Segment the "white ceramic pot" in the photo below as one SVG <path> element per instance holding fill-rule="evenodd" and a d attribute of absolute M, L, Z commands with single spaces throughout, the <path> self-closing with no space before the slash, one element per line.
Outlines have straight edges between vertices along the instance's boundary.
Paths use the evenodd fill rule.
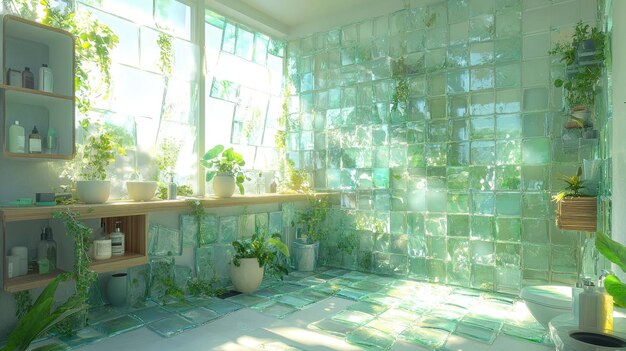
<path fill-rule="evenodd" d="M 223 198 L 228 198 L 232 196 L 235 190 L 235 177 L 228 173 L 219 173 L 213 177 L 213 189 L 216 196 Z"/>
<path fill-rule="evenodd" d="M 157 189 L 158 183 L 155 181 L 127 181 L 126 184 L 129 198 L 135 201 L 148 201 L 154 198 Z"/>
<path fill-rule="evenodd" d="M 231 280 L 235 290 L 244 293 L 250 293 L 255 291 L 260 285 L 263 279 L 264 273 L 264 268 L 259 266 L 257 258 L 243 258 L 238 260 L 240 261 L 240 266 L 238 267 L 231 263 L 230 268 Z"/>
<path fill-rule="evenodd" d="M 128 288 L 128 277 L 127 273 L 116 273 L 111 276 L 107 284 L 107 297 L 111 305 L 116 307 L 120 307 L 125 306 L 127 302 Z"/>
<path fill-rule="evenodd" d="M 109 197 L 110 193 L 110 181 L 106 180 L 81 180 L 76 182 L 76 195 L 80 201 L 88 204 L 103 203 L 107 201 Z"/>

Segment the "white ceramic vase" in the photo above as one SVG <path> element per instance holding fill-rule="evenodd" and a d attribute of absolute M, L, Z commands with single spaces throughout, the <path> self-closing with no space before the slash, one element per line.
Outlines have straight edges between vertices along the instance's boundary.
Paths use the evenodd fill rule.
<path fill-rule="evenodd" d="M 76 182 L 76 195 L 79 201 L 90 204 L 103 203 L 107 201 L 109 197 L 110 193 L 110 181 L 106 180 L 80 180 Z"/>
<path fill-rule="evenodd" d="M 264 273 L 264 267 L 260 267 L 257 258 L 243 258 L 238 260 L 240 261 L 240 266 L 238 267 L 231 263 L 230 268 L 231 280 L 235 290 L 244 293 L 250 293 L 255 291 L 260 285 L 263 279 Z"/>
<path fill-rule="evenodd" d="M 157 189 L 158 183 L 155 181 L 127 181 L 126 184 L 129 198 L 135 201 L 148 201 L 154 198 Z"/>
<path fill-rule="evenodd" d="M 232 174 L 228 173 L 219 173 L 213 177 L 213 188 L 215 195 L 221 198 L 227 198 L 232 197 L 235 190 L 235 178 Z"/>
<path fill-rule="evenodd" d="M 107 297 L 111 305 L 117 307 L 121 307 L 125 306 L 127 302 L 128 288 L 128 278 L 127 273 L 116 273 L 111 276 L 107 284 Z"/>

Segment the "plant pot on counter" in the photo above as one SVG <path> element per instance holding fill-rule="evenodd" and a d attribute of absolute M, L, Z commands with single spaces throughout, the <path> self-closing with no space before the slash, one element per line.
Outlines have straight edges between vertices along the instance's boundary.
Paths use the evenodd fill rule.
<path fill-rule="evenodd" d="M 319 251 L 319 242 L 310 243 L 309 241 L 299 239 L 293 242 L 293 252 L 295 267 L 298 271 L 304 271 L 306 272 L 315 270 L 317 266 L 318 255 Z"/>
<path fill-rule="evenodd" d="M 76 195 L 79 201 L 89 204 L 105 203 L 108 199 L 110 194 L 110 189 L 111 185 L 109 180 L 80 180 L 76 182 Z"/>
<path fill-rule="evenodd" d="M 227 198 L 232 197 L 235 190 L 236 183 L 235 178 L 232 174 L 228 173 L 218 173 L 212 178 L 213 184 L 213 190 L 215 195 L 221 198 Z"/>
<path fill-rule="evenodd" d="M 257 258 L 239 258 L 240 265 L 238 266 L 232 263 L 230 265 L 230 270 L 231 280 L 235 290 L 244 293 L 252 293 L 259 287 L 263 279 L 264 273 L 264 267 L 260 267 Z"/>
<path fill-rule="evenodd" d="M 155 181 L 126 181 L 126 185 L 128 193 L 129 199 L 136 201 L 148 201 L 153 199 L 155 195 L 157 189 L 158 183 Z"/>
<path fill-rule="evenodd" d="M 556 216 L 556 223 L 558 228 L 566 230 L 570 230 L 590 232 L 597 232 L 597 197 L 565 197 L 557 203 Z"/>
<path fill-rule="evenodd" d="M 111 305 L 117 307 L 122 307 L 127 304 L 128 296 L 128 273 L 116 273 L 111 276 L 107 284 L 107 297 Z"/>

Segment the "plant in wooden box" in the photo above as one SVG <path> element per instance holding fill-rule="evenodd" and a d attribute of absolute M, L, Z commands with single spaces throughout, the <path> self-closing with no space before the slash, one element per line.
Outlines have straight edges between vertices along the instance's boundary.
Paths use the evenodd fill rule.
<path fill-rule="evenodd" d="M 558 88 L 564 87 L 566 101 L 570 109 L 570 120 L 565 124 L 565 128 L 583 128 L 592 127 L 592 113 L 599 80 L 602 75 L 603 64 L 605 59 L 604 49 L 606 36 L 603 32 L 580 22 L 576 26 L 571 41 L 559 43 L 548 53 L 552 55 L 561 55 L 560 61 L 567 65 L 566 78 L 559 78 L 554 81 L 554 86 Z"/>
<path fill-rule="evenodd" d="M 312 271 L 316 269 L 318 257 L 320 241 L 324 239 L 328 236 L 328 230 L 326 227 L 326 218 L 329 211 L 330 205 L 327 199 L 319 198 L 312 195 L 306 208 L 298 212 L 296 225 L 302 227 L 297 231 L 301 234 L 296 236 L 293 246 L 295 266 L 298 271 Z"/>
<path fill-rule="evenodd" d="M 213 188 L 214 192 L 218 197 L 227 198 L 232 196 L 236 185 L 239 190 L 240 194 L 244 194 L 243 182 L 247 179 L 242 170 L 245 163 L 242 155 L 234 151 L 233 148 L 224 149 L 223 145 L 219 144 L 207 151 L 199 163 L 207 169 L 206 178 L 206 182 L 213 180 Z"/>
<path fill-rule="evenodd" d="M 597 218 L 597 201 L 596 197 L 586 196 L 581 193 L 581 190 L 585 188 L 584 182 L 581 178 L 582 172 L 582 168 L 579 167 L 576 175 L 570 176 L 564 176 L 560 179 L 567 183 L 567 187 L 552 198 L 557 203 L 556 224 L 560 229 L 592 232 L 596 232 Z"/>
<path fill-rule="evenodd" d="M 288 248 L 280 239 L 280 234 L 276 233 L 269 235 L 257 229 L 255 233 L 251 238 L 236 240 L 232 242 L 235 252 L 230 267 L 231 279 L 235 290 L 244 293 L 250 293 L 256 290 L 262 282 L 265 270 L 271 275 L 281 279 L 289 271 L 279 255 L 289 256 L 289 252 Z"/>
<path fill-rule="evenodd" d="M 87 203 L 102 203 L 108 200 L 110 193 L 110 181 L 106 180 L 107 176 L 107 168 L 115 159 L 116 155 L 126 155 L 126 149 L 122 147 L 114 133 L 113 133 L 103 125 L 99 123 L 91 123 L 87 118 L 81 121 L 81 129 L 87 136 L 83 144 L 78 146 L 76 155 L 72 161 L 67 164 L 60 177 L 66 177 L 75 183 L 76 195 L 79 201 Z"/>

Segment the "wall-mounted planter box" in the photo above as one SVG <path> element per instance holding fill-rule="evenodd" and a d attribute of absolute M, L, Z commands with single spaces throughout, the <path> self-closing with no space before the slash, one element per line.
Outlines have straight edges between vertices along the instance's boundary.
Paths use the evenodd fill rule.
<path fill-rule="evenodd" d="M 590 232 L 597 232 L 597 197 L 576 197 L 574 198 L 565 198 L 558 202 L 556 212 L 556 222 L 559 229 L 570 230 Z"/>

